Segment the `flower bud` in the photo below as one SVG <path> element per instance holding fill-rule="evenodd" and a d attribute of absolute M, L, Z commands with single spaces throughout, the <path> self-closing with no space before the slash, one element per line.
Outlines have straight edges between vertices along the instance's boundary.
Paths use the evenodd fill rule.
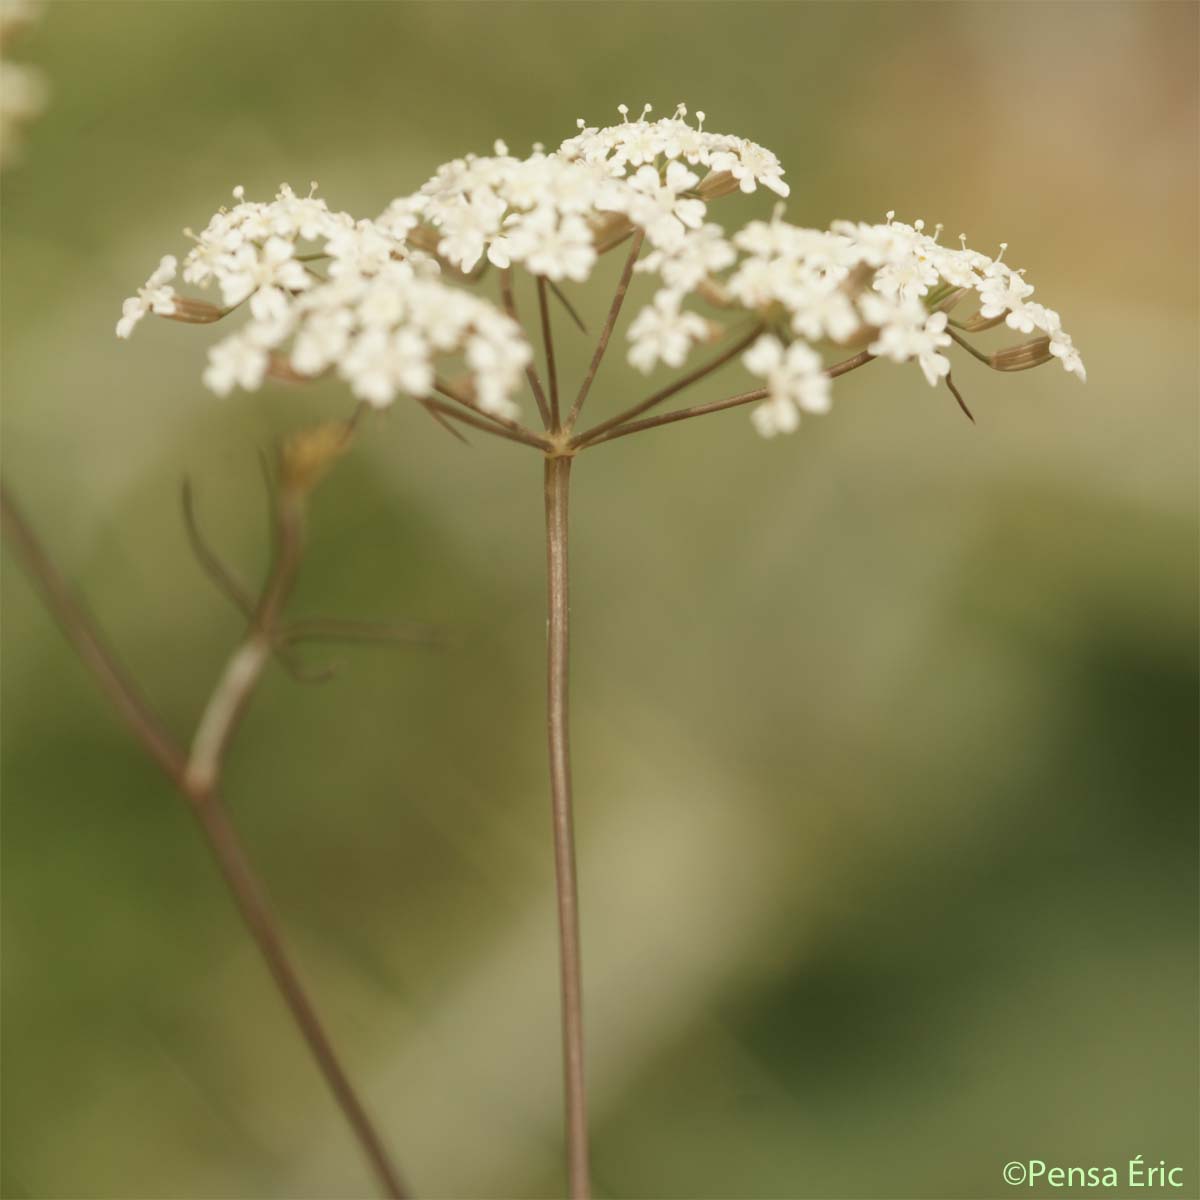
<path fill-rule="evenodd" d="M 975 333 L 990 330 L 1003 322 L 1007 314 L 1003 312 L 996 317 L 985 318 L 978 312 L 964 322 L 961 327 L 966 332 Z"/>
<path fill-rule="evenodd" d="M 1042 336 L 1029 342 L 997 351 L 990 356 L 990 365 L 995 369 L 1001 371 L 1017 371 L 1034 368 L 1052 360 L 1049 337 Z"/>
<path fill-rule="evenodd" d="M 226 315 L 226 310 L 206 301 L 176 295 L 172 297 L 173 308 L 169 313 L 163 312 L 159 314 L 169 319 L 186 323 L 206 324 L 216 322 Z"/>
<path fill-rule="evenodd" d="M 701 199 L 707 201 L 727 195 L 739 190 L 739 182 L 729 170 L 717 171 L 710 170 L 694 190 L 696 196 Z"/>
<path fill-rule="evenodd" d="M 963 299 L 970 293 L 972 289 L 966 288 L 955 288 L 943 294 L 935 296 L 930 307 L 930 312 L 950 312 Z"/>

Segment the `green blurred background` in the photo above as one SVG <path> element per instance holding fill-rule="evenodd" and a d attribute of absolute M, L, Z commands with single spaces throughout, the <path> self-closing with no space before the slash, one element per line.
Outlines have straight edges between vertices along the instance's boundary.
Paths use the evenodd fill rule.
<path fill-rule="evenodd" d="M 574 724 L 597 1193 L 625 1197 L 1000 1197 L 1008 1159 L 1088 1166 L 1167 1159 L 1197 1195 L 1196 725 L 1197 11 L 1195 4 L 594 4 L 112 3 L 53 2 L 16 56 L 44 68 L 53 97 L 3 184 L 3 469 L 54 553 L 180 736 L 193 724 L 240 626 L 189 555 L 177 506 L 181 478 L 192 477 L 211 534 L 248 575 L 261 570 L 266 546 L 257 450 L 309 419 L 347 409 L 337 383 L 216 400 L 198 382 L 210 331 L 150 320 L 127 345 L 111 336 L 122 298 L 241 182 L 252 197 L 315 178 L 334 207 L 370 216 L 455 154 L 567 137 L 578 115 L 606 123 L 620 101 L 706 109 L 709 128 L 745 134 L 777 150 L 789 171 L 792 221 L 922 216 L 986 250 L 1001 241 L 1074 334 L 1091 374 L 1086 388 L 1056 368 L 1000 377 L 967 360 L 956 367 L 978 425 L 909 368 L 865 369 L 837 383 L 834 413 L 766 445 L 741 411 L 615 443 L 578 464 L 574 500 Z M 541 477 L 535 454 L 485 438 L 464 449 L 409 406 L 372 424 L 320 492 L 295 612 L 431 619 L 458 635 L 455 649 L 348 649 L 337 681 L 308 689 L 271 674 L 234 748 L 225 790 L 321 1007 L 418 1192 L 439 1197 L 554 1196 L 561 1191 L 556 959 L 543 728 Z M 125 735 L 7 555 L 3 575 L 4 1196 L 11 1197 L 359 1197 L 374 1187 L 247 940 L 186 810 Z M 590 402 L 596 415 L 642 396 L 647 387 L 612 354 Z M 594 324 L 606 305 L 615 261 L 577 299 Z M 576 373 L 591 349 L 563 323 L 559 353 Z M 763 193 L 716 214 L 733 221 L 770 211 Z"/>

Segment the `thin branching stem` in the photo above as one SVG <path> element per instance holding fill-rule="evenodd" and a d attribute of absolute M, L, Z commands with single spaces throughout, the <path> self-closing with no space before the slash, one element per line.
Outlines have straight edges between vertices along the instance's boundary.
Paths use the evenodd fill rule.
<path fill-rule="evenodd" d="M 466 421 L 464 415 L 458 410 L 443 406 L 438 409 L 446 415 L 459 418 L 479 429 L 498 436 L 508 434 L 511 439 L 545 450 L 551 445 L 546 438 L 518 422 L 487 411 L 444 381 L 436 380 L 433 386 L 435 391 L 475 414 L 481 420 L 475 421 Z"/>
<path fill-rule="evenodd" d="M 185 479 L 181 490 L 181 501 L 185 526 L 193 553 L 206 573 L 219 589 L 248 621 L 253 617 L 254 600 L 250 593 L 207 541 L 200 528 L 195 508 L 194 494 L 190 480 Z"/>
<path fill-rule="evenodd" d="M 560 430 L 560 417 L 557 373 L 547 293 L 547 281 L 540 275 L 537 279 L 537 290 L 542 339 L 543 343 L 549 392 L 550 430 L 556 433 Z"/>
<path fill-rule="evenodd" d="M 965 349 L 974 357 L 985 365 L 991 367 L 993 364 L 990 357 L 986 354 L 978 349 L 958 333 L 954 327 L 948 327 L 945 332 L 960 346 Z"/>
<path fill-rule="evenodd" d="M 628 422 L 711 374 L 727 363 L 748 346 L 762 331 L 762 326 L 756 323 L 753 327 L 712 359 L 684 375 L 640 402 L 572 438 L 571 446 L 579 447 L 605 439 L 599 436 Z"/>
<path fill-rule="evenodd" d="M 526 376 L 545 428 L 551 428 L 551 416 L 545 393 L 535 367 L 531 362 L 526 368 Z M 504 268 L 499 273 L 501 298 L 504 309 L 508 316 L 519 325 L 521 324 L 518 312 L 513 285 L 511 268 Z"/>
<path fill-rule="evenodd" d="M 0 487 L 0 513 L 5 541 L 14 550 L 59 626 L 139 744 L 175 786 L 193 811 L 240 913 L 300 1031 L 364 1153 L 390 1198 L 401 1200 L 409 1193 L 348 1077 L 290 959 L 265 892 L 254 873 L 222 803 L 217 786 L 223 748 L 236 721 L 235 713 L 244 709 L 245 692 L 233 663 L 226 669 L 207 710 L 219 705 L 210 731 L 203 736 L 209 769 L 198 771 L 161 722 L 101 636 L 92 619 L 72 593 L 7 490 Z M 288 563 L 273 572 L 257 611 L 261 617 L 276 616 L 286 595 Z M 245 646 L 262 637 L 262 630 L 254 629 Z"/>
<path fill-rule="evenodd" d="M 569 430 L 574 427 L 597 374 L 625 299 L 637 259 L 640 253 L 644 239 L 644 232 L 639 229 L 635 234 L 607 316 L 590 364 L 564 426 Z"/>
<path fill-rule="evenodd" d="M 112 651 L 108 648 L 92 620 L 72 594 L 64 579 L 43 548 L 40 541 L 6 488 L 0 485 L 0 510 L 4 540 L 17 555 L 61 629 L 137 741 L 172 782 L 178 783 L 185 763 L 185 756 Z"/>
<path fill-rule="evenodd" d="M 581 333 L 587 335 L 587 327 L 567 295 L 561 287 L 551 279 L 548 283 L 551 291 L 559 301 Z"/>
<path fill-rule="evenodd" d="M 459 442 L 465 445 L 470 445 L 469 441 L 462 432 L 453 425 L 444 413 L 440 411 L 435 402 L 428 398 L 422 398 L 417 401 L 436 423 Z"/>
<path fill-rule="evenodd" d="M 710 414 L 765 399 L 768 394 L 767 389 L 759 388 L 725 399 L 670 412 L 613 427 L 582 443 L 579 448 L 586 449 L 604 442 L 691 418 Z M 827 368 L 826 374 L 831 378 L 835 378 L 870 362 L 874 357 L 867 350 Z"/>

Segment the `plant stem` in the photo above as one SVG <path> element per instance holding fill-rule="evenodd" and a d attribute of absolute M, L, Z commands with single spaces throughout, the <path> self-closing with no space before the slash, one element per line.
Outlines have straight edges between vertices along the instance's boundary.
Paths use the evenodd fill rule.
<path fill-rule="evenodd" d="M 531 391 L 534 396 L 544 428 L 551 428 L 551 414 L 542 386 L 535 367 L 531 361 L 526 368 L 526 375 Z M 499 271 L 501 297 L 504 310 L 511 319 L 519 325 L 521 324 L 516 303 L 512 280 L 512 268 L 506 268 Z"/>
<path fill-rule="evenodd" d="M 569 430 L 574 427 L 600 367 L 625 298 L 644 239 L 644 233 L 639 229 L 634 235 L 632 244 L 620 277 L 612 303 L 586 375 L 566 420 L 565 426 Z"/>
<path fill-rule="evenodd" d="M 590 1195 L 582 1006 L 581 958 L 572 808 L 568 705 L 569 649 L 568 505 L 571 456 L 550 456 L 544 463 L 547 563 L 547 718 L 559 936 L 565 1112 L 569 1194 L 573 1200 L 586 1200 Z"/>
<path fill-rule="evenodd" d="M 216 791 L 188 795 L 192 807 L 247 928 L 256 943 L 283 998 L 356 1139 L 391 1200 L 404 1200 L 409 1194 L 380 1137 L 348 1077 L 289 957 L 266 896 L 253 872 Z"/>
<path fill-rule="evenodd" d="M 206 766 L 199 773 L 144 699 L 75 597 L 6 489 L 0 488 L 0 511 L 5 539 L 16 553 L 59 626 L 147 754 L 157 763 L 194 812 L 242 917 L 318 1065 L 364 1152 L 392 1200 L 404 1200 L 408 1193 L 339 1060 L 317 1014 L 289 958 L 277 921 L 224 809 L 214 782 L 221 751 L 253 680 L 244 680 L 242 689 L 218 688 L 233 699 L 228 712 L 206 739 L 216 748 L 201 755 Z M 263 607 L 273 613 L 277 603 L 276 587 L 269 587 Z"/>
<path fill-rule="evenodd" d="M 765 399 L 770 392 L 765 388 L 758 388 L 726 399 L 672 411 L 638 421 L 627 421 L 614 427 L 610 421 L 573 439 L 571 444 L 581 451 L 611 440 L 694 417 L 702 416 Z M 872 361 L 874 357 L 866 350 L 829 367 L 824 373 L 831 378 L 836 378 Z M 673 393 L 685 385 L 685 380 L 666 389 Z M 629 411 L 644 411 L 647 406 L 642 404 Z"/>
<path fill-rule="evenodd" d="M 547 280 L 540 275 L 537 279 L 537 289 L 543 342 L 549 390 L 550 430 L 556 432 L 561 428 L 557 373 L 547 295 Z"/>
<path fill-rule="evenodd" d="M 571 446 L 579 446 L 604 439 L 598 436 L 624 424 L 719 369 L 752 343 L 762 331 L 762 326 L 756 323 L 751 329 L 728 346 L 712 359 L 680 377 L 639 403 L 599 423 L 590 429 L 572 438 Z"/>

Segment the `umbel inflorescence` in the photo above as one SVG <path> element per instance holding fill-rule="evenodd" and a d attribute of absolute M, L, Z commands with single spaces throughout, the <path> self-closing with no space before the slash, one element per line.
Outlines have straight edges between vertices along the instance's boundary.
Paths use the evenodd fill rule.
<path fill-rule="evenodd" d="M 492 269 L 522 268 L 555 288 L 586 282 L 602 254 L 633 236 L 641 252 L 633 269 L 654 279 L 655 295 L 627 325 L 628 360 L 641 371 L 684 367 L 697 347 L 737 339 L 744 368 L 762 384 L 753 423 L 764 436 L 795 430 L 801 412 L 824 412 L 830 405 L 829 359 L 852 349 L 864 357 L 916 363 L 932 386 L 951 377 L 947 350 L 956 340 L 998 370 L 1021 370 L 1055 359 L 1082 380 L 1085 368 L 1056 312 L 1036 301 L 1022 271 L 965 245 L 942 244 L 940 225 L 929 233 L 923 222 L 835 223 L 829 231 L 803 228 L 784 220 L 781 201 L 770 220 L 757 220 L 732 233 L 710 219 L 711 202 L 734 190 L 789 195 L 776 155 L 746 139 L 706 131 L 702 112 L 692 125 L 682 104 L 669 119 L 627 119 L 603 129 L 585 126 L 550 153 L 539 145 L 522 159 L 497 142 L 492 155 L 453 159 L 412 195 L 395 199 L 373 220 L 333 211 L 314 192 L 299 196 L 285 184 L 269 203 L 246 201 L 241 188 L 197 236 L 181 265 L 169 255 L 126 303 L 116 333 L 125 338 L 146 312 L 203 324 L 245 307 L 249 320 L 211 348 L 203 382 L 218 394 L 259 387 L 268 376 L 296 380 L 337 372 L 360 400 L 382 407 L 404 394 L 423 401 L 448 392 L 443 373 L 457 373 L 454 397 L 494 418 L 514 422 L 521 414 L 514 398 L 533 359 L 532 349 L 510 303 L 503 309 L 471 289 Z M 970 347 L 967 336 L 1001 324 L 1026 337 L 1018 344 L 989 355 Z M 220 303 L 182 296 L 173 287 L 177 273 L 195 288 L 219 292 Z M 974 309 L 963 322 L 952 315 L 970 304 Z"/>
<path fill-rule="evenodd" d="M 1019 371 L 1056 360 L 1082 380 L 1084 367 L 1056 312 L 1033 300 L 1033 287 L 1002 258 L 944 242 L 940 225 L 929 233 L 923 222 L 835 223 L 829 231 L 803 228 L 784 220 L 784 171 L 773 152 L 742 138 L 710 132 L 681 105 L 667 120 L 627 119 L 603 129 L 585 125 L 552 152 L 537 144 L 523 159 L 497 141 L 491 154 L 448 161 L 414 194 L 395 199 L 372 220 L 332 211 L 313 189 L 303 196 L 284 185 L 271 202 L 252 202 L 236 187 L 233 206 L 216 212 L 181 261 L 166 256 L 141 289 L 126 301 L 116 332 L 126 338 L 148 312 L 193 324 L 214 322 L 244 310 L 244 324 L 211 347 L 203 381 L 217 393 L 259 388 L 268 377 L 298 382 L 336 373 L 362 405 L 385 407 L 408 395 L 455 434 L 459 424 L 534 448 L 542 454 L 547 556 L 547 718 L 561 974 L 566 1144 L 570 1194 L 576 1200 L 589 1196 L 581 963 L 568 737 L 568 494 L 574 457 L 604 442 L 741 405 L 753 405 L 753 424 L 764 437 L 794 431 L 803 414 L 829 409 L 832 379 L 877 360 L 915 364 L 930 385 L 945 384 L 965 410 L 946 351 L 956 344 L 997 371 Z M 570 401 L 561 396 L 550 303 L 556 298 L 579 325 L 569 290 L 587 282 L 604 254 L 628 244 L 617 287 L 587 369 Z M 653 292 L 624 328 L 628 361 L 641 373 L 671 368 L 672 381 L 583 430 L 576 429 L 636 273 L 649 278 Z M 755 386 L 722 400 L 663 410 L 668 400 L 737 360 Z M 709 218 L 720 196 L 761 189 L 775 194 L 774 213 L 731 232 Z M 535 321 L 520 322 L 513 278 L 518 270 L 534 278 Z M 973 336 L 997 326 L 1008 332 L 1010 344 L 989 353 L 974 345 Z M 527 383 L 541 424 L 529 420 L 516 396 Z M 178 276 L 213 299 L 177 293 Z M 496 301 L 484 292 L 493 274 L 500 277 Z M 367 1152 L 377 1159 L 378 1141 L 366 1138 Z"/>

